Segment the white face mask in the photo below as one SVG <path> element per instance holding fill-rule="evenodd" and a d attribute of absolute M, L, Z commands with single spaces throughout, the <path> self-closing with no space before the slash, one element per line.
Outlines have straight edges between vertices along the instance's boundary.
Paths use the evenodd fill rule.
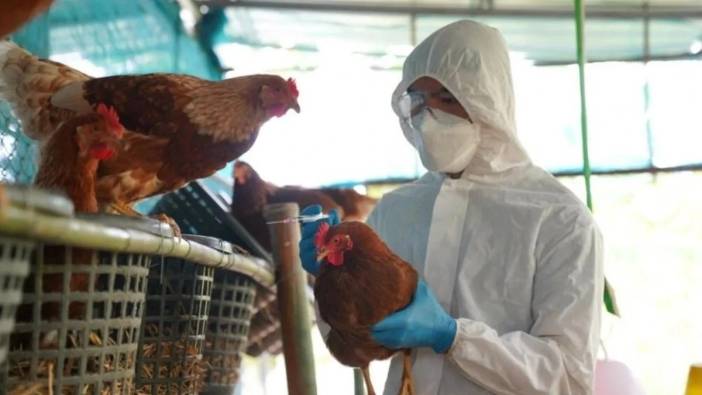
<path fill-rule="evenodd" d="M 414 116 L 404 125 L 403 130 L 406 138 L 418 151 L 423 164 L 428 170 L 446 173 L 456 173 L 465 170 L 475 154 L 480 141 L 480 127 L 462 118 L 439 110 L 426 108 L 418 114 Z"/>

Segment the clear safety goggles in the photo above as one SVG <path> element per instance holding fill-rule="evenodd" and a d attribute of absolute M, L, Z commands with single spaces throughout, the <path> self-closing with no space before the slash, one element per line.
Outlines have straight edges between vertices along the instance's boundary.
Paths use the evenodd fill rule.
<path fill-rule="evenodd" d="M 408 91 L 401 95 L 398 101 L 398 107 L 401 117 L 407 121 L 429 107 L 429 99 L 434 98 L 444 102 L 451 102 L 456 100 L 454 96 L 449 92 L 445 91 L 431 93 L 412 91 Z"/>

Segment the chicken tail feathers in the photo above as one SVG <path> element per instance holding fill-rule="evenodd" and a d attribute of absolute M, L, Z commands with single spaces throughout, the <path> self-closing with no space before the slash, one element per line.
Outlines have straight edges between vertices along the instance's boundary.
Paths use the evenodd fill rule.
<path fill-rule="evenodd" d="M 13 103 L 19 100 L 16 87 L 21 83 L 23 71 L 21 65 L 24 59 L 31 55 L 27 52 L 15 44 L 9 41 L 0 41 L 0 98 Z"/>
<path fill-rule="evenodd" d="M 72 111 L 52 108 L 50 101 L 51 96 L 60 88 L 72 82 L 90 79 L 87 75 L 61 64 L 47 60 L 40 59 L 13 43 L 6 41 L 0 41 L 0 99 L 7 101 L 11 106 L 15 116 L 20 120 L 25 134 L 32 139 L 42 140 L 49 136 L 56 128 L 56 120 L 66 120 L 76 114 Z"/>
<path fill-rule="evenodd" d="M 27 135 L 31 138 L 38 139 L 40 135 L 32 132 L 34 129 L 30 127 L 31 121 L 36 115 L 35 106 L 31 104 L 25 94 L 26 92 L 24 88 L 25 83 L 27 66 L 33 61 L 31 54 L 10 41 L 0 41 L 0 99 L 8 102 L 13 110 L 16 117 L 19 118 Z"/>

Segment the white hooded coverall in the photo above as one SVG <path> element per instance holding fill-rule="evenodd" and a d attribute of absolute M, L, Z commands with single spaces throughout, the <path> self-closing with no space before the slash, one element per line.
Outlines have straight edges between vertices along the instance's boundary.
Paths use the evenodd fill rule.
<path fill-rule="evenodd" d="M 474 156 L 460 178 L 452 179 L 440 173 L 430 172 L 417 181 L 385 195 L 368 219 L 368 224 L 375 229 L 392 250 L 414 266 L 430 287 L 445 310 L 457 320 L 457 334 L 447 354 L 436 354 L 430 347 L 413 350 L 413 376 L 418 395 L 497 394 L 588 394 L 592 392 L 593 372 L 598 344 L 603 287 L 601 235 L 589 212 L 579 200 L 548 173 L 533 165 L 516 137 L 513 91 L 509 59 L 505 43 L 498 30 L 470 21 L 459 21 L 437 31 L 416 47 L 405 62 L 402 80 L 393 94 L 393 107 L 399 116 L 398 99 L 416 79 L 427 75 L 441 82 L 461 103 L 473 121 L 480 126 L 480 143 Z M 400 355 L 392 361 L 384 395 L 397 395 L 403 363 Z M 401 118 L 401 127 L 410 140 L 410 126 Z"/>

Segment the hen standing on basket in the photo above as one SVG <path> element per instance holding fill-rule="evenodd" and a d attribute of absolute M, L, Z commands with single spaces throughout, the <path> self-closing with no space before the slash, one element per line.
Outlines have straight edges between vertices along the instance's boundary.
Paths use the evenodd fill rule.
<path fill-rule="evenodd" d="M 96 174 L 100 162 L 111 158 L 119 148 L 124 131 L 115 112 L 103 105 L 98 105 L 97 113 L 78 116 L 62 124 L 41 147 L 38 171 L 36 175 L 35 184 L 41 188 L 59 190 L 65 193 L 73 202 L 77 212 L 95 213 L 99 210 L 95 193 L 95 186 Z"/>
<path fill-rule="evenodd" d="M 290 109 L 299 112 L 297 88 L 294 81 L 274 75 L 253 75 L 218 81 L 209 81 L 186 75 L 170 74 L 129 75 L 93 78 L 62 64 L 38 58 L 9 42 L 0 42 L 0 98 L 8 101 L 22 123 L 25 134 L 43 144 L 62 123 L 77 116 L 95 112 L 97 105 L 102 103 L 115 109 L 125 129 L 122 146 L 114 156 L 101 162 L 97 171 L 96 194 L 100 209 L 136 216 L 131 204 L 141 199 L 175 190 L 195 179 L 209 176 L 245 152 L 253 145 L 261 125 L 273 117 L 281 117 Z"/>

